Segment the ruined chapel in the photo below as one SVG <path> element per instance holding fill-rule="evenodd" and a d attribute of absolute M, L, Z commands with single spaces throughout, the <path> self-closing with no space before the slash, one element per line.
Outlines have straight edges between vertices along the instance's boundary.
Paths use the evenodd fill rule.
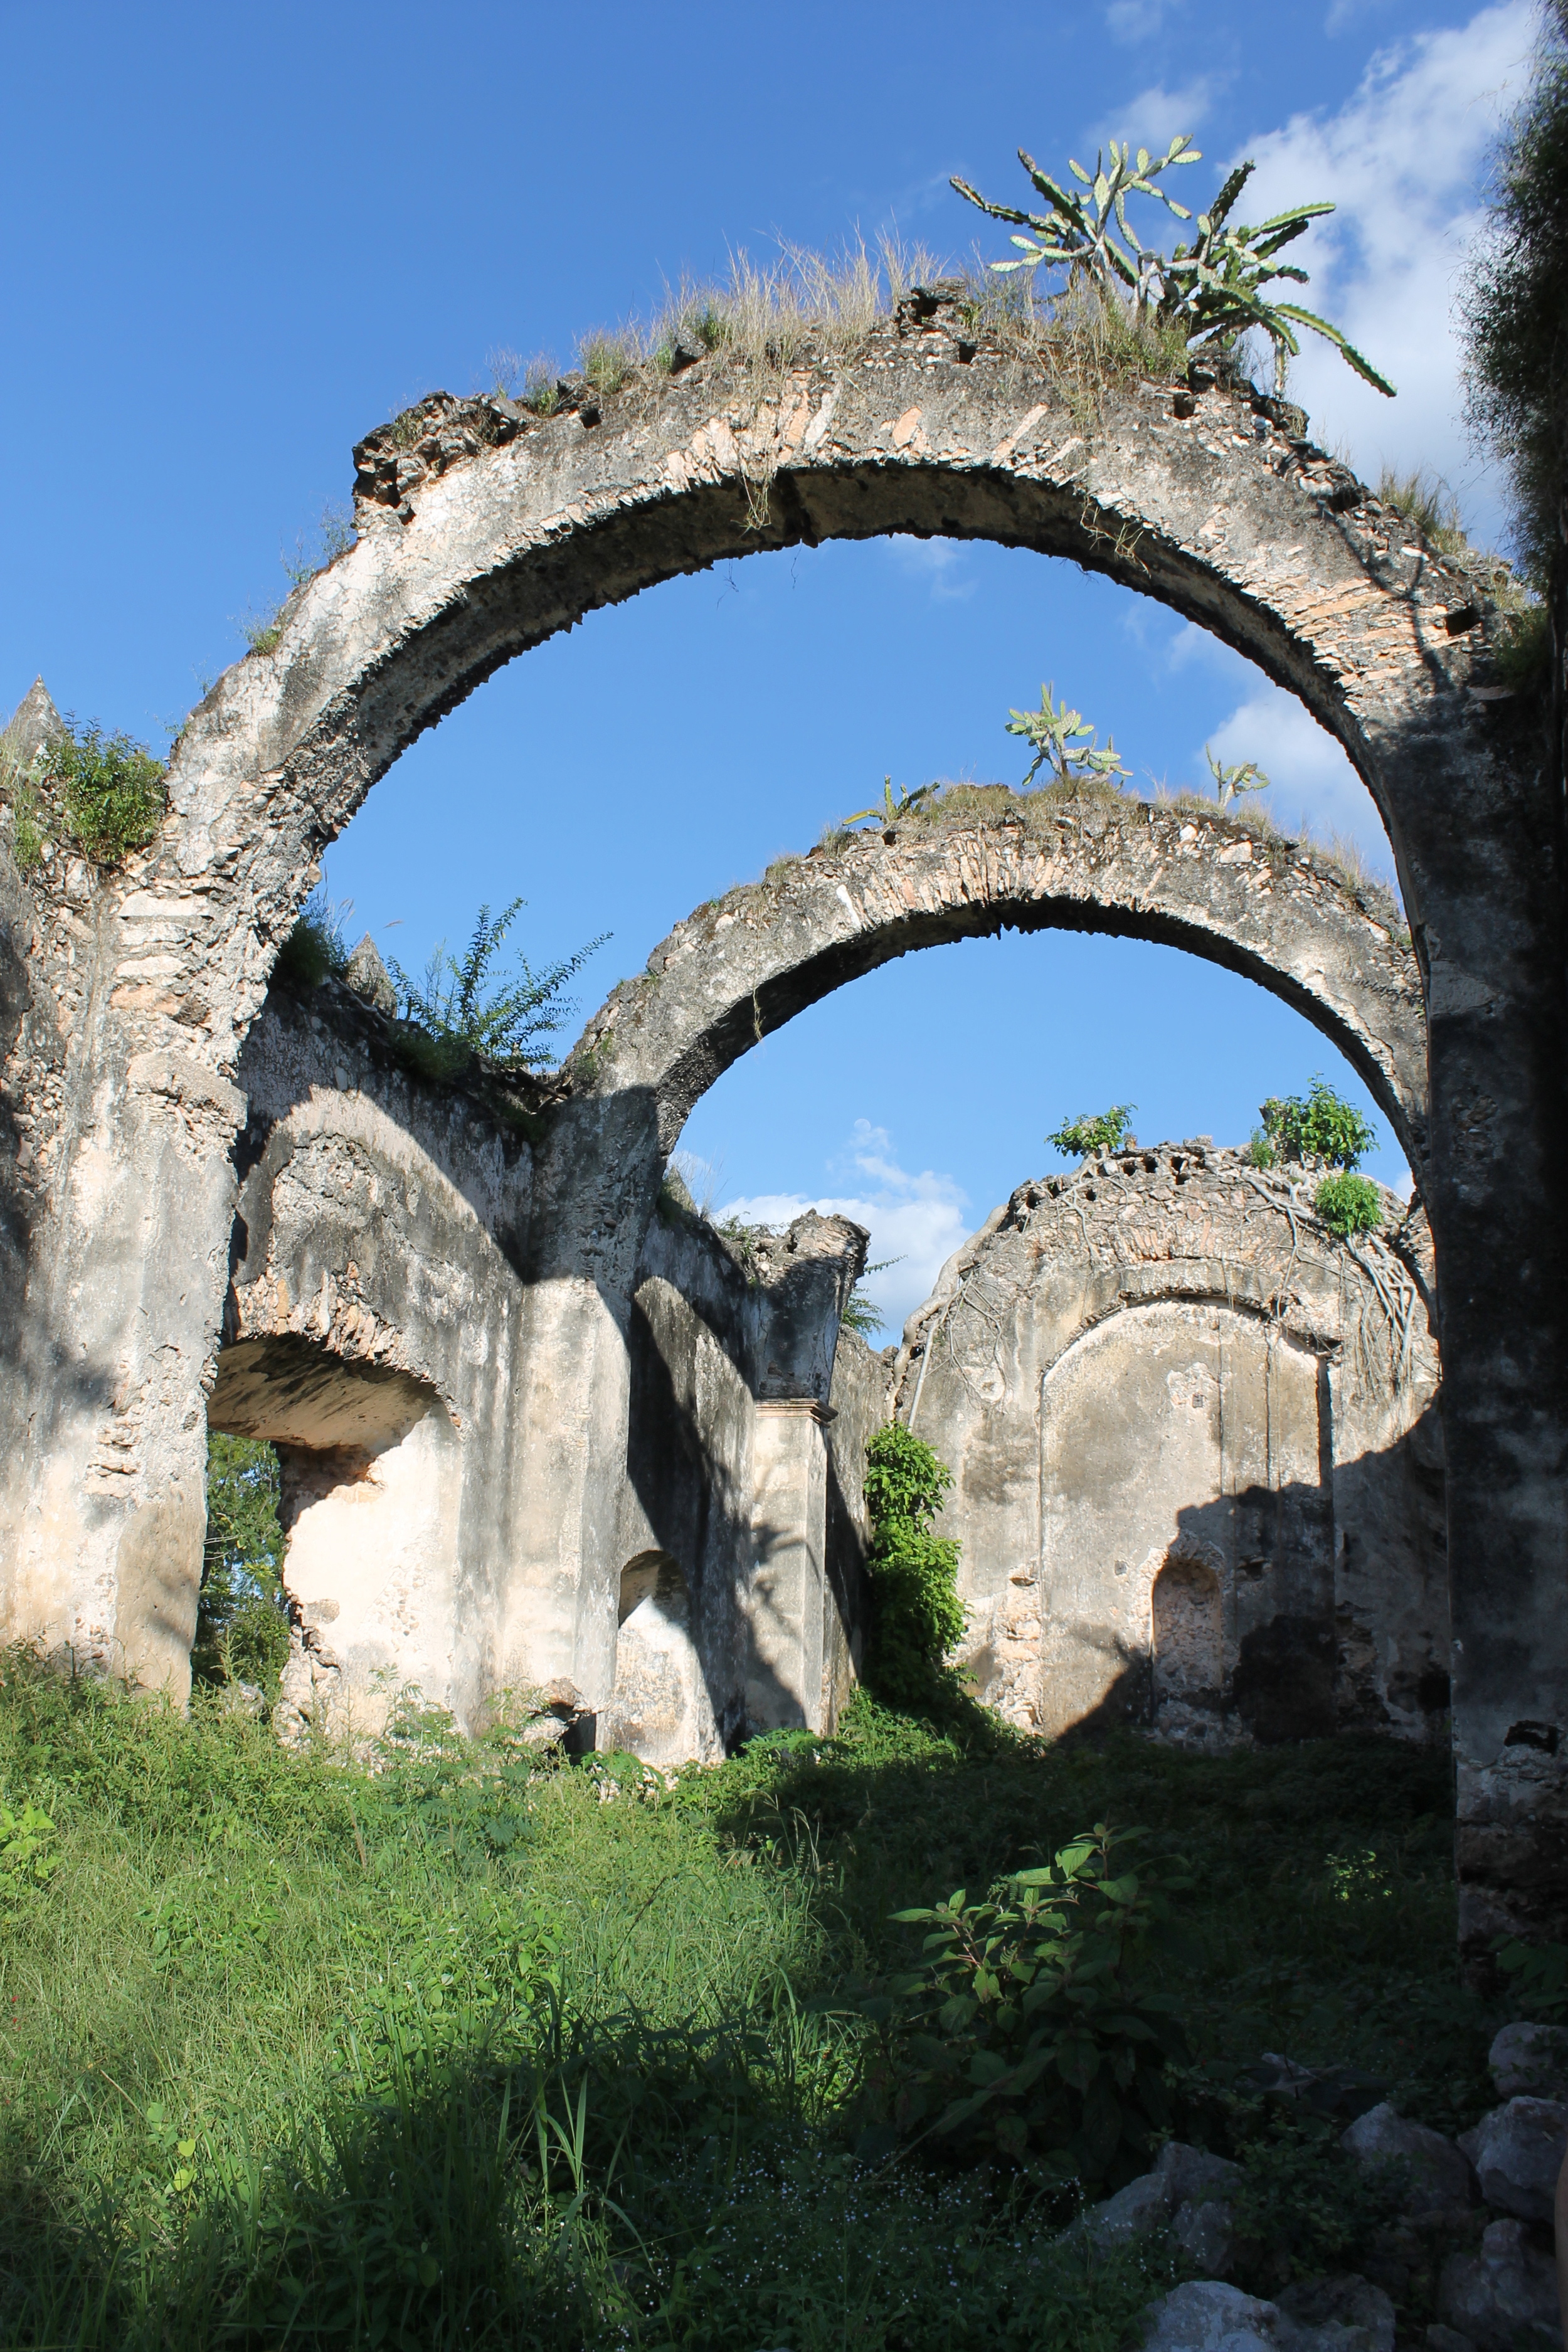
<path fill-rule="evenodd" d="M 853 354 L 805 345 L 762 394 L 716 353 L 622 401 L 574 396 L 545 418 L 508 401 L 430 400 L 357 451 L 356 542 L 291 596 L 273 642 L 220 678 L 177 739 L 159 834 L 117 870 L 64 853 L 23 874 L 0 835 L 0 1604 L 5 1635 L 184 1696 L 200 1581 L 208 1429 L 271 1439 L 283 1464 L 296 1637 L 284 1693 L 294 1720 L 361 1721 L 402 1684 L 470 1722 L 499 1690 L 527 1686 L 568 1739 L 683 1761 L 770 1727 L 830 1728 L 854 1681 L 866 1618 L 865 1443 L 894 1414 L 952 1464 L 973 1689 L 1026 1730 L 1134 1720 L 1188 1745 L 1300 1738 L 1354 1725 L 1454 1742 L 1463 1936 L 1477 1949 L 1502 1926 L 1560 1935 L 1568 1918 L 1568 1538 L 1561 779 L 1531 716 L 1498 678 L 1489 577 L 1434 548 L 1310 441 L 1300 413 L 1237 383 L 1111 385 L 1089 418 L 1047 367 L 970 337 L 941 289 L 910 296 Z M 372 956 L 311 991 L 272 977 L 327 845 L 399 752 L 497 668 L 598 605 L 753 549 L 891 532 L 985 538 L 1068 557 L 1164 603 L 1244 652 L 1342 743 L 1388 826 L 1404 911 L 1290 843 L 1221 814 L 1136 801 L 1030 795 L 834 839 L 691 915 L 610 995 L 559 1072 L 433 1079 L 412 1061 Z M 684 1200 L 668 1162 L 692 1106 L 755 1040 L 877 964 L 941 940 L 1058 925 L 1174 944 L 1259 982 L 1315 1024 L 1364 1078 L 1415 1177 L 1380 1234 L 1336 1240 L 1289 1180 L 1202 1137 L 1098 1154 L 1073 1173 L 1019 1181 L 883 1356 L 840 1324 L 867 1238 L 843 1220 L 809 1215 L 742 1253 Z"/>

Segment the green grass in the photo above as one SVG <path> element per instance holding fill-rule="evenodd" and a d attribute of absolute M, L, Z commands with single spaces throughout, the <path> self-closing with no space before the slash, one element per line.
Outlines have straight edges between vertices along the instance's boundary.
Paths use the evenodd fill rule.
<path fill-rule="evenodd" d="M 1029 2177 L 855 2158 L 858 2135 L 878 2110 L 877 2040 L 858 2002 L 910 1956 L 889 1913 L 1038 1860 L 1094 1818 L 1145 1823 L 1188 1864 L 1184 1957 L 1166 1963 L 1198 2056 L 1184 2127 L 1246 2150 L 1260 2207 L 1334 2175 L 1337 2154 L 1279 2142 L 1236 2096 L 1237 2072 L 1265 2048 L 1365 2067 L 1405 2111 L 1451 2131 L 1488 2105 L 1483 2055 L 1497 2016 L 1457 1979 L 1447 1766 L 1439 1757 L 1355 1739 L 1223 1759 L 1181 1756 L 1125 1737 L 1101 1747 L 1017 1741 L 972 1708 L 944 1736 L 859 1699 L 839 1740 L 776 1738 L 669 1786 L 625 1758 L 547 1768 L 501 1730 L 475 1749 L 439 1735 L 390 1743 L 374 1771 L 279 1749 L 263 1727 L 205 1696 L 191 1718 L 12 1660 L 0 1681 L 0 1802 L 35 1804 L 55 1823 L 47 1877 L 0 1885 L 0 2341 L 19 2346 L 418 2345 L 871 2347 L 1041 2343 L 1115 2352 L 1136 2309 L 1173 2275 L 1159 2248 L 1098 2265 L 1051 2242 L 1064 2208 Z"/>

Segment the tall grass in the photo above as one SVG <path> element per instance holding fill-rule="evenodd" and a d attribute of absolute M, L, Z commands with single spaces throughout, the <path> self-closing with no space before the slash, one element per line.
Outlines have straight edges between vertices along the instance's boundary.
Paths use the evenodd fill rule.
<path fill-rule="evenodd" d="M 670 1786 L 625 1757 L 550 1767 L 504 1733 L 470 1748 L 426 1719 L 364 1766 L 279 1749 L 263 1726 L 205 1699 L 189 1717 L 13 1660 L 0 1677 L 0 1801 L 47 1815 L 47 1874 L 25 1885 L 0 1868 L 0 2341 L 19 2346 L 419 2345 L 900 2347 L 1050 2343 L 1114 2352 L 1138 2308 L 1173 2275 L 1161 2248 L 1100 2264 L 1055 2240 L 1062 2206 L 1033 2181 L 857 2158 L 858 2131 L 878 2107 L 877 2041 L 858 2001 L 908 1958 L 891 1912 L 1036 1861 L 1093 1818 L 1143 1822 L 1189 1863 L 1188 1950 L 1173 1977 L 1205 2063 L 1232 2069 L 1265 2048 L 1371 2067 L 1406 2111 L 1452 2129 L 1480 2111 L 1489 2011 L 1457 1982 L 1446 1776 L 1438 1757 L 1354 1741 L 1225 1759 L 1173 1755 L 1127 1737 L 1099 1748 L 1022 1741 L 971 1706 L 943 1733 L 858 1700 L 842 1738 L 776 1737 Z"/>
<path fill-rule="evenodd" d="M 872 247 L 858 236 L 829 256 L 783 241 L 774 257 L 758 260 L 745 247 L 735 250 L 721 278 L 679 281 L 650 317 L 585 332 L 576 343 L 575 366 L 599 398 L 654 394 L 672 374 L 710 356 L 741 377 L 755 396 L 768 397 L 805 352 L 844 361 L 855 356 L 914 289 L 940 282 L 953 299 L 960 332 L 1000 349 L 1006 359 L 1048 369 L 1075 412 L 1092 413 L 1109 383 L 1179 377 L 1188 362 L 1182 331 L 1137 322 L 1119 304 L 1081 285 L 1042 296 L 1026 278 L 997 279 L 977 257 L 955 269 L 924 248 L 885 236 Z M 561 404 L 563 382 L 552 356 L 542 352 L 529 361 L 503 347 L 487 358 L 491 389 L 548 416 Z"/>

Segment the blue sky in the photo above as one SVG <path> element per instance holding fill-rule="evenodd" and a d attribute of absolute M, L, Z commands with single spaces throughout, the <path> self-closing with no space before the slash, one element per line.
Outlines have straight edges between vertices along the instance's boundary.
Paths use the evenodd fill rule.
<path fill-rule="evenodd" d="M 287 584 L 279 564 L 352 487 L 351 443 L 425 391 L 477 389 L 498 346 L 569 360 L 578 335 L 656 307 L 667 280 L 723 273 L 728 254 L 898 230 L 951 256 L 1005 246 L 946 188 L 954 170 L 1002 198 L 1023 188 L 1013 150 L 1059 159 L 1122 131 L 1152 144 L 1187 130 L 1205 151 L 1183 194 L 1205 194 L 1238 155 L 1258 159 L 1258 209 L 1295 195 L 1337 198 L 1342 211 L 1310 239 L 1312 294 L 1401 385 L 1383 403 L 1328 355 L 1306 357 L 1290 387 L 1363 471 L 1427 462 L 1449 479 L 1479 536 L 1498 537 L 1497 488 L 1466 445 L 1455 382 L 1450 310 L 1497 118 L 1521 89 L 1534 24 L 1529 5 L 1331 0 L 1272 14 L 1229 0 L 1117 0 L 1068 12 L 856 7 L 491 7 L 481 16 L 284 0 L 268 10 L 0 6 L 10 104 L 0 164 L 6 561 L 0 568 L 0 706 L 42 673 L 61 706 L 161 742 Z M 1049 677 L 1114 737 L 1138 775 L 1195 782 L 1205 740 L 1269 770 L 1276 818 L 1349 833 L 1386 864 L 1375 813 L 1334 747 L 1243 662 L 1133 594 L 1019 551 L 893 541 L 763 557 L 657 590 L 516 662 L 397 763 L 330 855 L 329 882 L 386 950 L 416 968 L 436 938 L 463 939 L 480 899 L 527 897 L 525 947 L 537 961 L 612 930 L 581 982 L 584 1011 L 686 911 L 897 781 L 1022 774 L 1005 717 Z M 1234 976 L 1140 944 L 1050 935 L 927 950 L 845 990 L 739 1064 L 697 1109 L 684 1139 L 720 1204 L 853 1201 L 901 1264 L 877 1288 L 896 1320 L 923 1296 L 941 1256 L 1018 1182 L 1053 1161 L 1042 1137 L 1066 1112 L 1132 1099 L 1139 1134 L 1245 1139 L 1263 1095 L 1301 1088 L 1319 1068 L 1363 1102 L 1358 1083 L 1301 1019 Z M 1404 1172 L 1392 1148 L 1371 1164 L 1391 1182 Z"/>

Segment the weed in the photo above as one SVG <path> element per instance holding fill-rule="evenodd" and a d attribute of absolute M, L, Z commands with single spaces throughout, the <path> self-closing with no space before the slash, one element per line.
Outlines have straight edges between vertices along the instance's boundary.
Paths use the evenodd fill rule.
<path fill-rule="evenodd" d="M 329 898 L 324 877 L 306 901 L 279 952 L 273 969 L 272 979 L 306 994 L 329 977 L 342 978 L 351 960 L 344 929 L 353 911 L 353 900 L 334 902 Z"/>
<path fill-rule="evenodd" d="M 1132 1141 L 1128 1133 L 1130 1113 L 1137 1108 L 1135 1104 L 1114 1105 L 1099 1115 L 1085 1114 L 1067 1121 L 1045 1140 L 1066 1158 L 1086 1159 L 1100 1151 L 1113 1151 Z"/>
<path fill-rule="evenodd" d="M 68 716 L 62 735 L 45 746 L 35 767 L 39 791 L 53 803 L 64 832 L 95 863 L 107 868 L 121 865 L 131 853 L 146 846 L 157 833 L 167 806 L 165 770 L 146 747 L 121 731 L 106 735 L 97 720 L 82 728 Z M 36 829 L 36 815 L 27 822 Z"/>
<path fill-rule="evenodd" d="M 1442 553 L 1452 556 L 1466 553 L 1469 547 L 1458 500 L 1445 481 L 1424 466 L 1402 473 L 1385 465 L 1381 472 L 1377 495 L 1384 505 L 1402 514 Z"/>
<path fill-rule="evenodd" d="M 1342 1170 L 1320 1184 L 1314 1195 L 1314 1208 L 1321 1222 L 1340 1239 L 1346 1240 L 1355 1234 L 1378 1230 L 1384 1223 L 1382 1198 L 1378 1186 L 1368 1179 Z"/>
<path fill-rule="evenodd" d="M 433 950 L 421 981 L 416 982 L 394 960 L 389 972 L 405 1003 L 407 1020 L 425 1031 L 438 1048 L 456 1049 L 458 1067 L 472 1054 L 480 1054 L 501 1067 L 517 1069 L 551 1061 L 544 1041 L 563 1026 L 574 1008 L 562 994 L 564 984 L 611 935 L 605 933 L 571 955 L 535 971 L 525 958 L 518 956 L 519 977 L 507 985 L 496 985 L 495 965 L 511 926 L 525 902 L 520 896 L 493 919 L 488 903 L 480 908 L 471 939 L 461 962 L 446 953 L 444 941 Z M 437 1052 L 427 1075 L 437 1075 L 436 1065 L 453 1055 Z"/>
<path fill-rule="evenodd" d="M 1377 1141 L 1375 1128 L 1353 1107 L 1337 1095 L 1320 1073 L 1314 1076 L 1306 1097 L 1268 1098 L 1259 1109 L 1264 1131 L 1279 1158 L 1299 1161 L 1311 1158 L 1337 1170 L 1352 1171 Z"/>
<path fill-rule="evenodd" d="M 612 335 L 600 331 L 584 338 L 579 348 L 579 363 L 584 376 L 600 398 L 608 398 L 620 391 L 634 371 L 640 356 L 637 340 L 633 334 Z"/>
<path fill-rule="evenodd" d="M 39 759 L 37 753 L 25 760 L 7 732 L 0 734 L 0 800 L 8 805 L 11 817 L 11 851 L 17 867 L 24 873 L 31 872 L 42 862 L 46 838 L 38 822 L 41 813 L 37 784 Z"/>

